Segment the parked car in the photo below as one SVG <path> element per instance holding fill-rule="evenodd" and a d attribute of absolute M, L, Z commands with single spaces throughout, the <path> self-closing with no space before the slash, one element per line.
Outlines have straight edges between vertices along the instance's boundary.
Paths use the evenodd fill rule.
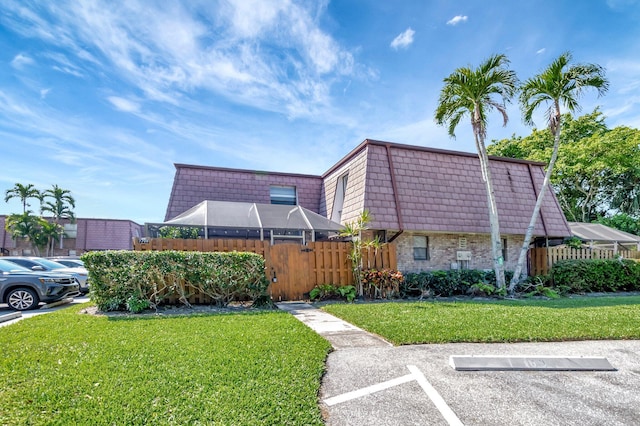
<path fill-rule="evenodd" d="M 29 270 L 14 263 L 0 259 L 0 301 L 7 303 L 10 308 L 16 310 L 28 310 L 37 308 L 40 302 L 48 303 L 57 301 L 67 297 L 79 296 L 79 284 L 76 278 L 68 274 L 64 274 Z"/>
<path fill-rule="evenodd" d="M 83 267 L 73 267 L 71 268 L 56 262 L 40 257 L 24 257 L 6 256 L 1 258 L 3 259 L 24 267 L 33 271 L 48 271 L 69 274 L 75 277 L 78 281 L 80 285 L 80 291 L 83 293 L 88 293 L 89 289 L 88 276 L 87 270 Z"/>
<path fill-rule="evenodd" d="M 73 257 L 47 257 L 48 260 L 51 260 L 57 263 L 59 263 L 68 267 L 84 267 L 84 263 L 81 259 Z"/>

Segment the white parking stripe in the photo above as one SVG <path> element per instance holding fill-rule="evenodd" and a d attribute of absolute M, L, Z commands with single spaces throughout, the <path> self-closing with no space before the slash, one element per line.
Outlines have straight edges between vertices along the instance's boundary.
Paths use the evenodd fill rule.
<path fill-rule="evenodd" d="M 330 406 L 368 395 L 377 392 L 411 381 L 416 380 L 415 374 L 410 374 L 405 376 L 404 376 L 374 385 L 363 388 L 326 399 L 324 401 L 326 405 Z"/>
<path fill-rule="evenodd" d="M 408 369 L 411 371 L 412 375 L 432 401 L 437 408 L 450 426 L 463 426 L 463 424 L 432 385 L 428 382 L 426 378 L 416 366 L 408 365 Z"/>

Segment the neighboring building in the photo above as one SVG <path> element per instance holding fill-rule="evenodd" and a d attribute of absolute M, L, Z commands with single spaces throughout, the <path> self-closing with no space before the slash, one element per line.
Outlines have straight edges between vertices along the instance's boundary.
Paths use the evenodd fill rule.
<path fill-rule="evenodd" d="M 65 228 L 66 235 L 63 239 L 61 248 L 60 243 L 56 243 L 54 255 L 80 255 L 88 251 L 97 250 L 128 250 L 133 248 L 132 242 L 134 237 L 141 237 L 143 233 L 143 226 L 129 220 L 84 218 L 77 218 L 73 225 L 67 220 L 60 221 Z M 5 255 L 34 255 L 30 244 L 22 239 L 13 240 L 10 233 L 5 230 L 5 222 L 6 216 L 0 216 L 0 247 Z"/>
<path fill-rule="evenodd" d="M 297 204 L 342 224 L 355 220 L 364 209 L 372 215 L 371 233 L 397 245 L 399 269 L 405 272 L 434 269 L 467 268 L 492 269 L 486 189 L 482 178 L 477 154 L 450 151 L 370 140 L 366 140 L 321 176 L 278 173 L 176 164 L 176 173 L 166 216 L 167 221 L 204 200 L 288 204 Z M 506 158 L 490 157 L 490 164 L 495 190 L 503 242 L 506 269 L 513 269 L 544 175 L 544 164 Z M 552 240 L 560 241 L 571 234 L 566 220 L 553 193 L 547 193 L 534 234 L 538 244 Z"/>

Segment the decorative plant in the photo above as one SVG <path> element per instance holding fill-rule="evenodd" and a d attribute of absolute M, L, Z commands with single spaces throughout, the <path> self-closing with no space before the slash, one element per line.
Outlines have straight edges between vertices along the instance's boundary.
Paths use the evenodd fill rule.
<path fill-rule="evenodd" d="M 370 214 L 368 210 L 363 210 L 356 220 L 345 224 L 339 235 L 343 237 L 350 237 L 352 246 L 348 257 L 352 263 L 352 268 L 354 280 L 358 287 L 358 295 L 363 296 L 362 274 L 363 268 L 362 255 L 363 249 L 371 245 L 371 241 L 364 241 L 362 237 L 362 232 L 368 229 L 368 225 L 371 220 Z M 377 243 L 379 247 L 379 239 Z"/>

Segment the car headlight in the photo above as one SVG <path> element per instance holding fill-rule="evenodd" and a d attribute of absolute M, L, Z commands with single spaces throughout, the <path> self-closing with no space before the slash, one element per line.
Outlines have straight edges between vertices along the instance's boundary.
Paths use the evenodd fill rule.
<path fill-rule="evenodd" d="M 57 279 L 56 278 L 46 277 L 38 277 L 39 281 L 44 284 L 49 283 L 57 283 Z"/>

